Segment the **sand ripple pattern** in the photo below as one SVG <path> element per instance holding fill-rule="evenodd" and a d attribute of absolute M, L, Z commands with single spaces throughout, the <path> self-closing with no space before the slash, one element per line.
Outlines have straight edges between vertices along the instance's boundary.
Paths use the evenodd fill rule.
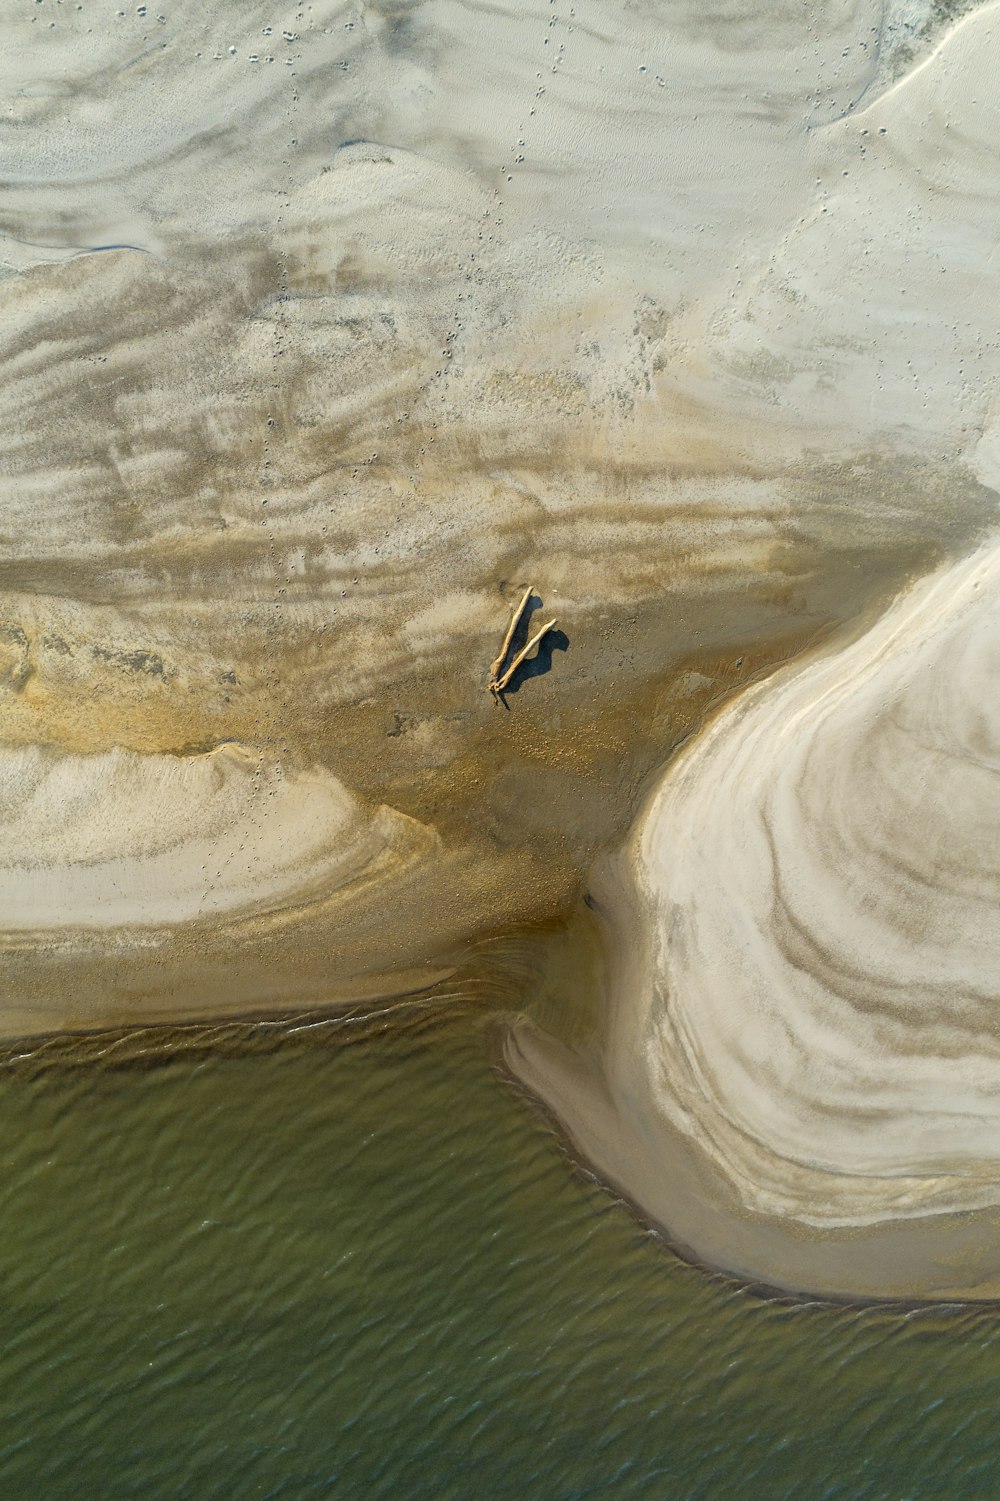
<path fill-rule="evenodd" d="M 628 1047 L 659 1111 L 699 1143 L 750 1210 L 829 1229 L 1000 1203 L 1000 1041 L 996 1029 L 1000 960 L 1000 705 L 995 688 L 1000 657 L 1000 548 L 993 545 L 914 588 L 864 637 L 838 653 L 750 690 L 670 769 L 635 839 L 640 877 L 657 937 L 651 982 L 627 1020 Z"/>
<path fill-rule="evenodd" d="M 81 927 L 100 929 L 171 925 L 201 918 L 265 912 L 306 902 L 347 884 L 406 842 L 411 821 L 385 807 L 369 815 L 335 777 L 321 769 L 294 774 L 241 746 L 223 745 L 202 756 L 141 755 L 118 749 L 95 756 L 59 756 L 38 747 L 7 749 L 0 759 L 0 812 L 5 832 L 0 864 L 0 930 L 8 933 Z"/>

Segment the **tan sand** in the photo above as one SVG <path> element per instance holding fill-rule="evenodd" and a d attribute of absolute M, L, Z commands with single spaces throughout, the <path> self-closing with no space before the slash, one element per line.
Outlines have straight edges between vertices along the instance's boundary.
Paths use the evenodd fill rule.
<path fill-rule="evenodd" d="M 0 479 L 0 795 L 13 834 L 0 879 L 4 959 L 0 1029 L 7 1034 L 313 1003 L 414 984 L 450 970 L 479 936 L 572 908 L 593 861 L 623 838 L 658 767 L 727 697 L 847 623 L 870 619 L 903 584 L 972 549 L 994 527 L 998 479 L 995 112 L 996 4 L 960 13 L 917 0 L 649 5 L 570 0 L 473 10 L 436 4 L 243 7 L 10 4 L 4 30 L 0 243 L 3 461 Z M 509 609 L 531 579 L 569 640 L 502 710 L 483 691 Z"/>
<path fill-rule="evenodd" d="M 430 854 L 434 837 L 387 808 L 368 818 L 334 778 L 320 770 L 290 776 L 239 746 L 227 745 L 203 756 L 144 756 L 120 750 L 87 757 L 55 756 L 35 748 L 7 750 L 0 762 L 0 812 L 5 830 L 0 867 L 0 920 L 8 933 L 52 929 L 157 927 L 218 916 L 301 906 L 317 893 L 327 897 L 370 867 Z"/>
<path fill-rule="evenodd" d="M 789 1278 L 789 1259 L 768 1241 L 816 1238 L 822 1250 L 797 1286 L 868 1292 L 881 1280 L 894 1290 L 997 1286 L 1000 1252 L 941 1265 L 934 1227 L 972 1211 L 1000 1211 L 1000 1052 L 995 1023 L 1000 972 L 999 807 L 1000 717 L 992 688 L 1000 646 L 1000 547 L 995 543 L 916 587 L 853 645 L 770 679 L 742 695 L 676 760 L 648 806 L 628 853 L 638 881 L 631 900 L 615 898 L 646 933 L 617 986 L 602 1064 L 607 1096 L 602 1112 L 561 1093 L 561 1109 L 614 1177 L 698 1253 L 719 1258 L 719 1228 L 694 1225 L 688 1211 L 671 1212 L 671 1191 L 689 1192 L 679 1162 L 698 1159 L 703 1189 L 730 1205 L 734 1243 L 721 1260 L 765 1281 Z M 885 1231 L 900 1221 L 929 1223 L 928 1268 L 873 1253 L 832 1256 L 838 1231 Z M 735 1226 L 748 1218 L 766 1249 L 756 1259 Z M 638 1123 L 646 1137 L 646 1155 L 614 1142 Z M 649 1133 L 660 1131 L 664 1145 L 656 1182 L 649 1155 Z"/>

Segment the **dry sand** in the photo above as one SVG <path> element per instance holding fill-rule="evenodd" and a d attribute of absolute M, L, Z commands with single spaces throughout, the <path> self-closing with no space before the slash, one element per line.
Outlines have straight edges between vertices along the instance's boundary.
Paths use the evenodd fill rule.
<path fill-rule="evenodd" d="M 904 584 L 972 550 L 995 523 L 1000 441 L 993 392 L 997 368 L 997 9 L 843 0 L 802 9 L 788 0 L 653 5 L 580 0 L 486 8 L 430 3 L 220 8 L 4 1 L 0 277 L 4 461 L 0 475 L 0 793 L 12 833 L 0 878 L 5 1033 L 295 1006 L 413 985 L 449 971 L 480 936 L 573 907 L 593 861 L 623 838 L 658 767 L 727 698 L 803 649 L 872 619 Z M 510 604 L 530 579 L 567 632 L 547 671 L 495 709 L 483 689 Z"/>
<path fill-rule="evenodd" d="M 430 854 L 434 838 L 401 815 L 384 808 L 369 818 L 327 771 L 289 775 L 231 745 L 200 756 L 144 756 L 120 750 L 88 756 L 54 755 L 35 748 L 8 750 L 0 764 L 0 812 L 5 830 L 0 868 L 0 919 L 7 934 L 68 928 L 141 929 L 251 911 L 270 912 L 303 904 L 318 892 L 327 897 L 376 864 Z"/>
<path fill-rule="evenodd" d="M 996 1294 L 1000 1289 L 1000 1252 L 992 1232 L 1000 1214 L 1000 1042 L 995 1021 L 1000 994 L 1000 720 L 993 687 L 1000 648 L 1000 545 L 994 543 L 916 586 L 854 643 L 771 677 L 738 698 L 672 763 L 605 889 L 616 914 L 619 966 L 599 1063 L 592 1071 L 524 1028 L 510 1042 L 510 1059 L 520 1076 L 546 1095 L 592 1158 L 691 1251 L 760 1281 L 831 1293 Z"/>
<path fill-rule="evenodd" d="M 1000 548 L 996 545 L 914 589 L 854 646 L 769 681 L 739 698 L 674 766 L 645 815 L 635 851 L 640 882 L 656 940 L 654 991 L 632 999 L 645 1067 L 672 1120 L 716 1156 L 750 1209 L 824 1228 L 1000 1202 L 1000 1038 L 994 1025 L 1000 992 L 1000 702 L 993 689 L 1000 652 Z"/>

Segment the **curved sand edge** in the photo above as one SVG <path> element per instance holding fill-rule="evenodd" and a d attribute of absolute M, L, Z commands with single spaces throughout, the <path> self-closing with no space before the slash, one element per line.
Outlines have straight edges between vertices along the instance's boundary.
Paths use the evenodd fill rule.
<path fill-rule="evenodd" d="M 994 1026 L 997 924 L 993 789 L 997 738 L 988 687 L 995 640 L 998 551 L 994 546 L 918 585 L 853 645 L 781 674 L 738 698 L 670 765 L 620 859 L 604 873 L 616 968 L 601 1062 L 589 1065 L 529 1028 L 515 1028 L 507 1047 L 511 1069 L 554 1110 L 584 1154 L 695 1258 L 774 1286 L 845 1296 L 990 1297 L 1000 1292 L 1000 1251 L 994 1250 L 999 1194 Z"/>
<path fill-rule="evenodd" d="M 387 807 L 369 810 L 328 770 L 289 771 L 271 755 L 247 746 L 225 743 L 206 753 L 190 755 L 144 754 L 118 749 L 95 755 L 65 755 L 35 746 L 0 748 L 0 809 L 6 833 L 0 859 L 0 933 L 25 940 L 82 929 L 111 941 L 132 930 L 171 928 L 210 920 L 229 922 L 275 914 L 324 900 L 372 874 L 409 864 L 418 846 L 425 855 L 435 843 L 433 832 Z"/>
<path fill-rule="evenodd" d="M 573 1050 L 523 1017 L 510 1025 L 503 1040 L 503 1062 L 513 1078 L 551 1114 L 577 1157 L 649 1222 L 685 1260 L 779 1292 L 841 1300 L 980 1301 L 1000 1299 L 1000 1213 L 993 1209 L 843 1231 L 811 1232 L 778 1219 L 748 1214 L 698 1147 L 661 1117 L 643 1116 L 638 1100 L 624 1106 L 614 1098 L 602 1060 Z M 613 987 L 623 978 L 619 951 Z"/>

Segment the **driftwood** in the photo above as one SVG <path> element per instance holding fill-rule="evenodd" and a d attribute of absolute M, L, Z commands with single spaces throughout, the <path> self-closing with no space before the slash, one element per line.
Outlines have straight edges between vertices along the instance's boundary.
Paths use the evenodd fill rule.
<path fill-rule="evenodd" d="M 518 625 L 533 593 L 533 586 L 529 585 L 511 619 L 498 656 L 491 665 L 490 671 L 489 688 L 491 692 L 495 692 L 498 679 L 505 662 Z"/>
<path fill-rule="evenodd" d="M 529 588 L 516 611 L 503 643 L 500 655 L 492 665 L 488 690 L 496 697 L 505 690 L 519 667 L 541 642 L 547 633 L 555 627 L 558 621 L 554 618 L 541 627 L 515 656 L 505 671 L 498 676 L 505 660 L 518 623 L 522 617 L 532 590 Z"/>
<path fill-rule="evenodd" d="M 493 692 L 498 695 L 506 688 L 517 669 L 548 632 L 554 628 L 558 620 L 554 618 L 542 627 L 528 642 L 525 646 L 515 657 L 510 666 L 500 679 L 496 681 Z"/>

